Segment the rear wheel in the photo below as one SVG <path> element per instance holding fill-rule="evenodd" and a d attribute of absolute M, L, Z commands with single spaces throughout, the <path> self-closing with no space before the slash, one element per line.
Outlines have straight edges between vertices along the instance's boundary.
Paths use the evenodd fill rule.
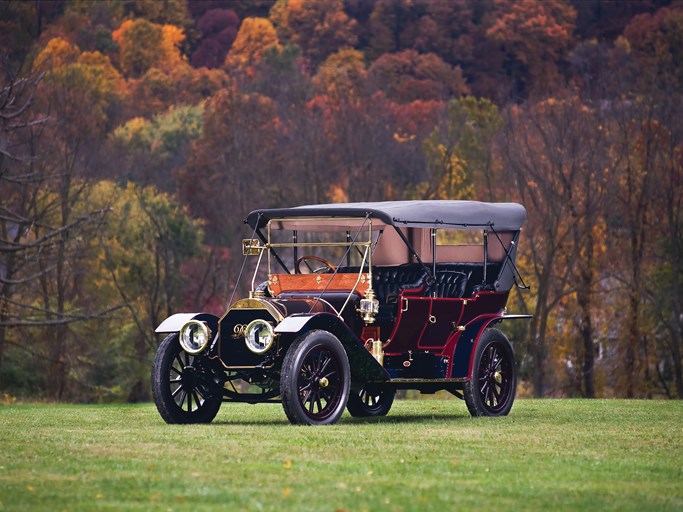
<path fill-rule="evenodd" d="M 465 383 L 464 396 L 468 409 L 472 416 L 503 416 L 508 414 L 513 404 L 516 390 L 516 374 L 513 350 L 509 341 L 505 335 L 496 329 L 487 329 L 483 333 L 475 350 L 472 375 L 471 379 Z"/>
<path fill-rule="evenodd" d="M 152 390 L 154 401 L 161 416 L 168 424 L 210 423 L 218 413 L 222 400 L 213 396 L 205 385 L 201 370 L 197 363 L 197 357 L 183 351 L 178 341 L 178 333 L 173 333 L 166 337 L 159 346 L 156 355 L 152 372 Z"/>
<path fill-rule="evenodd" d="M 364 386 L 359 393 L 351 393 L 347 404 L 347 408 L 350 414 L 355 417 L 374 417 L 387 415 L 393 403 L 395 395 L 395 390 L 390 388 L 384 387 Z"/>
<path fill-rule="evenodd" d="M 341 342 L 329 332 L 314 329 L 300 337 L 292 344 L 284 358 L 281 375 L 280 387 L 283 409 L 292 424 L 323 425 L 336 423 L 343 413 L 349 397 L 350 373 L 348 358 Z"/>

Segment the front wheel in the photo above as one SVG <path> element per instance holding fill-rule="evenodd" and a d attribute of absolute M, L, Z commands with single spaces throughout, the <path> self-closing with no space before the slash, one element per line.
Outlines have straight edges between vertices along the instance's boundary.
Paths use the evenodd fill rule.
<path fill-rule="evenodd" d="M 387 387 L 382 387 L 364 386 L 357 394 L 351 393 L 347 404 L 347 408 L 350 414 L 355 417 L 373 417 L 386 416 L 390 409 L 393 403 L 395 395 L 395 390 Z"/>
<path fill-rule="evenodd" d="M 283 362 L 280 384 L 281 399 L 285 413 L 292 424 L 320 425 L 335 424 L 343 414 L 349 397 L 350 381 L 350 372 L 348 358 L 341 342 L 329 332 L 318 330 L 313 330 L 296 339 L 288 350 Z"/>
<path fill-rule="evenodd" d="M 464 384 L 464 396 L 467 407 L 472 416 L 503 416 L 508 414 L 512 406 L 516 390 L 516 374 L 513 350 L 509 341 L 503 333 L 496 329 L 486 329 L 482 335 L 477 346 L 474 354 L 472 375 L 469 381 Z"/>
<path fill-rule="evenodd" d="M 177 332 L 167 336 L 158 347 L 153 367 L 151 380 L 153 397 L 158 410 L 163 419 L 170 424 L 209 423 L 215 418 L 221 405 L 221 399 L 212 396 L 202 377 L 202 370 L 197 364 L 198 358 L 183 351 L 179 343 Z"/>

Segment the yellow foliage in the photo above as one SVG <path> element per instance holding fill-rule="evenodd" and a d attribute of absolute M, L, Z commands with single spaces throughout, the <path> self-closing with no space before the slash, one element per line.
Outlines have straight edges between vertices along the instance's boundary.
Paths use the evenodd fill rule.
<path fill-rule="evenodd" d="M 475 193 L 472 184 L 467 184 L 466 161 L 460 158 L 443 143 L 433 143 L 428 139 L 425 143 L 425 151 L 428 161 L 428 165 L 431 172 L 431 179 L 418 186 L 418 193 L 423 197 L 429 199 L 471 199 Z"/>
<path fill-rule="evenodd" d="M 96 68 L 100 70 L 104 79 L 112 83 L 121 84 L 122 82 L 122 78 L 120 74 L 112 64 L 108 56 L 104 55 L 98 51 L 92 52 L 83 52 L 78 59 L 78 63 Z"/>
<path fill-rule="evenodd" d="M 39 53 L 34 62 L 33 70 L 43 70 L 59 68 L 69 64 L 75 63 L 79 57 L 80 51 L 77 46 L 62 38 L 53 38 L 48 43 L 44 49 Z"/>
<path fill-rule="evenodd" d="M 281 48 L 275 29 L 270 21 L 264 18 L 245 18 L 243 21 L 232 47 L 226 58 L 226 66 L 242 68 L 255 65 L 263 56 L 266 51 L 273 48 L 280 52 Z"/>
<path fill-rule="evenodd" d="M 315 86 L 320 94 L 336 95 L 337 94 L 353 94 L 363 86 L 367 72 L 366 71 L 363 54 L 357 50 L 351 49 L 342 49 L 328 57 L 320 66 L 316 75 L 313 80 Z"/>
<path fill-rule="evenodd" d="M 180 52 L 180 46 L 186 38 L 183 30 L 175 25 L 167 25 L 162 26 L 162 46 L 164 50 L 167 62 L 170 63 L 178 63 L 184 60 Z"/>

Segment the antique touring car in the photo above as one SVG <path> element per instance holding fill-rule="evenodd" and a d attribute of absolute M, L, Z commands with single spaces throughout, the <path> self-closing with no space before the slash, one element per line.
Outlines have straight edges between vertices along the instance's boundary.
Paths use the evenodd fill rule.
<path fill-rule="evenodd" d="M 162 418 L 169 423 L 210 423 L 223 401 L 260 402 L 281 401 L 290 423 L 316 425 L 337 423 L 346 408 L 352 416 L 383 416 L 390 410 L 397 390 L 412 389 L 430 394 L 443 389 L 464 400 L 473 416 L 507 416 L 514 401 L 516 385 L 515 363 L 511 343 L 494 325 L 507 320 L 531 317 L 507 314 L 505 306 L 513 286 L 525 287 L 515 264 L 517 243 L 526 212 L 520 204 L 465 201 L 399 201 L 389 202 L 310 205 L 291 208 L 255 210 L 246 219 L 252 237 L 243 241 L 244 263 L 250 255 L 255 259 L 249 296 L 235 301 L 221 318 L 205 313 L 183 313 L 170 316 L 155 331 L 168 334 L 158 348 L 152 372 L 153 397 Z"/>

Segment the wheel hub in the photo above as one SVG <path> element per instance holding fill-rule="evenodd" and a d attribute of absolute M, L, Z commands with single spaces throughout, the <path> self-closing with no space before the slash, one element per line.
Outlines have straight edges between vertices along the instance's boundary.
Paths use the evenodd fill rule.
<path fill-rule="evenodd" d="M 186 391 L 190 391 L 196 388 L 197 384 L 196 371 L 194 367 L 190 366 L 186 366 L 182 372 L 181 379 L 181 387 Z"/>

